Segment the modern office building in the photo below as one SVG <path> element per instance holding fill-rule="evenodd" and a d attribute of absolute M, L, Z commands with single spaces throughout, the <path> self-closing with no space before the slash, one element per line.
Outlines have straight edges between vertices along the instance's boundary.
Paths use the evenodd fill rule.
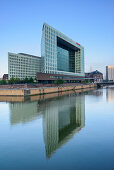
<path fill-rule="evenodd" d="M 17 53 L 19 54 L 12 53 L 8 53 L 8 79 L 12 78 L 12 77 L 16 78 L 20 78 L 22 80 L 27 77 L 27 78 L 31 78 L 31 76 L 34 80 L 35 79 L 37 71 L 38 72 L 40 72 L 41 62 L 41 57 L 39 57 L 23 53 Z"/>
<path fill-rule="evenodd" d="M 84 47 L 74 41 L 63 34 L 52 27 L 45 23 L 44 22 L 42 31 L 41 50 L 42 68 L 42 72 L 45 73 L 57 74 L 68 75 L 80 76 L 84 76 Z"/>
<path fill-rule="evenodd" d="M 69 79 L 69 77 L 68 76 L 75 76 L 72 79 L 76 80 L 76 76 L 79 77 L 84 77 L 84 49 L 80 44 L 75 42 L 71 39 L 66 36 L 50 26 L 44 22 L 42 31 L 41 50 L 41 57 L 39 57 L 23 53 L 17 53 L 19 54 L 12 53 L 8 53 L 8 80 L 12 77 L 16 78 L 20 78 L 22 80 L 27 77 L 28 78 L 34 78 L 36 77 L 36 73 L 46 73 L 51 74 L 62 75 L 66 78 L 65 76 L 68 75 L 67 79 Z"/>
<path fill-rule="evenodd" d="M 106 80 L 111 81 L 109 80 L 114 81 L 114 66 L 106 66 Z"/>

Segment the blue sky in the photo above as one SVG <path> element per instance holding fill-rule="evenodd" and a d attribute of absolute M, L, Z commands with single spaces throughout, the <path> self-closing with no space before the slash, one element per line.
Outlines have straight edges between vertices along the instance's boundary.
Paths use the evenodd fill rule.
<path fill-rule="evenodd" d="M 0 78 L 3 74 L 8 72 L 8 52 L 12 52 L 17 53 L 22 52 L 26 53 L 40 56 L 40 48 L 41 42 L 42 26 L 44 22 L 48 23 L 50 25 L 66 35 L 71 38 L 75 41 L 83 45 L 85 49 L 85 72 L 96 70 L 97 69 L 105 74 L 105 65 L 114 65 L 114 0 L 4 0 L 0 0 Z"/>

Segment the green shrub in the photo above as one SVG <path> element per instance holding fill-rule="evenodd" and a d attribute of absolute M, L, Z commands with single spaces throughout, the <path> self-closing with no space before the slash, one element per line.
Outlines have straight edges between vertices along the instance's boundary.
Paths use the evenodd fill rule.
<path fill-rule="evenodd" d="M 15 78 L 13 77 L 11 78 L 10 79 L 9 81 L 8 79 L 8 84 L 15 84 Z"/>
<path fill-rule="evenodd" d="M 64 82 L 64 80 L 62 79 L 58 79 L 54 81 L 54 84 L 63 84 Z"/>
<path fill-rule="evenodd" d="M 5 85 L 6 83 L 7 85 L 6 80 L 0 80 L 0 85 Z"/>
<path fill-rule="evenodd" d="M 26 77 L 24 80 L 24 83 L 28 83 L 29 81 L 30 80 Z"/>
<path fill-rule="evenodd" d="M 12 77 L 12 79 L 11 77 L 9 81 L 8 79 L 8 84 L 19 84 L 21 82 L 19 78 L 16 78 Z"/>
<path fill-rule="evenodd" d="M 34 81 L 32 77 L 29 79 L 29 83 L 33 83 Z"/>

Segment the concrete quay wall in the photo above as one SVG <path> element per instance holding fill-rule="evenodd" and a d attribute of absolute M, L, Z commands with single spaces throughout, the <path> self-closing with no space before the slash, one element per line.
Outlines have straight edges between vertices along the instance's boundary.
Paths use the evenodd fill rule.
<path fill-rule="evenodd" d="M 58 93 L 66 91 L 74 90 L 75 91 L 79 89 L 84 89 L 93 88 L 97 86 L 94 84 L 88 84 L 86 85 L 78 85 L 72 86 L 74 85 L 70 86 L 66 86 L 50 87 L 43 87 L 37 88 L 21 89 L 0 89 L 0 96 L 22 96 L 37 95 L 45 94 L 54 93 Z"/>
<path fill-rule="evenodd" d="M 61 86 L 57 87 L 53 87 L 49 88 L 49 87 L 37 89 L 30 89 L 30 95 L 42 94 L 55 93 L 61 93 L 59 92 L 74 90 L 74 91 L 80 89 L 82 89 L 93 88 L 97 86 L 94 84 L 89 84 L 91 85 L 86 85 L 72 86 L 63 86 L 59 87 Z"/>
<path fill-rule="evenodd" d="M 1 90 L 0 88 L 0 96 L 24 96 L 24 90 L 22 89 L 3 89 Z"/>

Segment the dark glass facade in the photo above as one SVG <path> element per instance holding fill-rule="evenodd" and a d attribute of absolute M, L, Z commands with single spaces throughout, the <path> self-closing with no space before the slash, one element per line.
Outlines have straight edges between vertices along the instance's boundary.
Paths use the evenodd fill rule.
<path fill-rule="evenodd" d="M 69 51 L 57 46 L 57 70 L 62 71 L 67 71 L 68 73 L 69 69 Z"/>

